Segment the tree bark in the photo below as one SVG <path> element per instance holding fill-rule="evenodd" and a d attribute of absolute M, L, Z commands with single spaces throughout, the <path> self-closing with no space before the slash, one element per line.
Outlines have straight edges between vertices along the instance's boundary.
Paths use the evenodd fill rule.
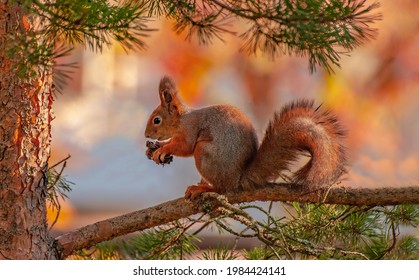
<path fill-rule="evenodd" d="M 356 187 L 344 187 L 340 186 L 316 192 L 307 193 L 303 193 L 297 188 L 287 184 L 268 184 L 265 188 L 237 193 L 229 193 L 225 194 L 229 202 L 234 204 L 238 203 L 256 201 L 289 201 L 321 203 L 352 205 L 363 205 L 378 206 L 404 204 L 419 204 L 419 186 L 397 187 L 368 188 Z M 109 240 L 115 237 L 165 224 L 201 212 L 203 204 L 198 201 L 192 202 L 183 198 L 179 198 L 149 208 L 137 211 L 95 223 L 65 234 L 56 238 L 58 247 L 63 259 L 77 250 L 92 246 L 103 241 Z"/>
<path fill-rule="evenodd" d="M 46 198 L 45 173 L 50 152 L 50 137 L 52 114 L 52 77 L 41 73 L 38 80 L 30 80 L 24 83 L 13 70 L 14 59 L 9 59 L 5 54 L 6 44 L 11 43 L 5 39 L 22 35 L 26 28 L 18 1 L 0 1 L 0 8 L 0 259 L 57 259 L 57 253 L 53 244 L 54 240 L 49 236 L 46 217 Z"/>

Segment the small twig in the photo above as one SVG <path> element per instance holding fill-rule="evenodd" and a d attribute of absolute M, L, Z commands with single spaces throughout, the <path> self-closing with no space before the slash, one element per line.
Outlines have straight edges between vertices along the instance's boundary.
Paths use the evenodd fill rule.
<path fill-rule="evenodd" d="M 322 202 L 323 203 L 325 203 L 326 200 L 330 192 L 330 191 L 333 187 L 333 185 L 332 185 L 328 187 L 325 194 L 324 195 Z"/>
<path fill-rule="evenodd" d="M 61 160 L 48 168 L 48 170 L 50 170 L 54 168 L 62 163 L 67 161 L 67 160 L 71 158 L 71 157 L 70 153 L 67 157 Z"/>
<path fill-rule="evenodd" d="M 358 252 L 353 251 L 349 251 L 338 249 L 337 249 L 339 253 L 343 254 L 352 255 L 356 255 L 360 256 L 366 260 L 370 260 L 369 259 L 365 254 Z"/>
<path fill-rule="evenodd" d="M 250 238 L 255 237 L 258 235 L 256 234 L 246 234 L 237 232 L 230 228 L 225 225 L 219 221 L 215 221 L 215 223 L 221 227 L 221 228 L 230 233 L 236 236 L 244 237 L 245 238 Z"/>
<path fill-rule="evenodd" d="M 183 240 L 181 238 L 187 230 L 200 221 L 205 215 L 206 214 L 202 214 L 199 218 L 191 222 L 186 226 L 182 226 L 179 222 L 180 221 L 175 221 L 175 226 L 171 228 L 167 229 L 167 231 L 174 230 L 178 230 L 178 233 L 171 238 L 168 242 L 166 242 L 165 246 L 154 250 L 144 257 L 144 259 L 148 259 L 152 256 L 156 255 L 157 254 L 162 254 L 164 253 L 172 247 L 176 242 L 180 242 L 180 256 L 182 260 L 183 258 L 183 248 L 182 244 Z"/>
<path fill-rule="evenodd" d="M 66 167 L 67 161 L 64 161 L 59 173 L 57 175 L 54 182 L 50 185 L 53 186 L 55 186 L 57 182 L 58 182 L 61 177 L 63 172 Z M 52 167 L 50 168 L 48 169 L 50 170 L 52 168 L 54 168 Z M 57 166 L 56 164 L 55 166 Z"/>
<path fill-rule="evenodd" d="M 61 177 L 63 172 L 66 167 L 67 161 L 71 156 L 69 154 L 66 158 L 60 161 L 54 165 L 49 168 L 49 170 L 50 170 L 55 167 L 62 163 L 64 163 L 63 164 L 60 171 L 57 175 L 54 182 L 51 185 L 53 189 Z M 54 189 L 53 193 L 53 197 L 54 195 L 53 202 L 55 199 L 55 203 L 52 204 L 56 207 L 57 211 L 54 221 L 52 223 L 49 228 L 49 231 L 54 227 L 58 220 L 60 213 L 61 209 L 61 205 L 59 201 L 59 198 Z"/>
<path fill-rule="evenodd" d="M 356 213 L 360 212 L 364 212 L 369 210 L 373 208 L 374 208 L 374 206 L 362 207 L 359 206 L 349 207 L 349 211 L 344 211 L 341 216 L 337 217 L 336 220 L 342 221 L 349 217 L 350 216 Z M 353 209 L 357 208 L 354 211 Z M 346 214 L 344 213 L 347 212 Z M 353 211 L 351 211 L 352 209 Z M 346 215 L 343 215 L 344 214 Z"/>
<path fill-rule="evenodd" d="M 234 244 L 230 251 L 230 258 L 233 259 L 234 257 L 234 251 L 236 250 L 239 239 L 240 238 L 236 236 Z"/>
<path fill-rule="evenodd" d="M 278 228 L 278 231 L 281 237 L 283 245 L 283 247 L 282 247 L 284 250 L 289 259 L 294 259 L 294 258 L 291 253 L 289 249 L 290 245 L 289 245 L 281 228 Z"/>
<path fill-rule="evenodd" d="M 51 224 L 48 230 L 48 231 L 52 231 L 50 230 L 54 227 L 58 220 L 60 213 L 61 209 L 61 205 L 59 202 L 57 205 L 57 213 L 54 220 Z M 55 199 L 58 199 L 56 195 L 53 195 L 57 198 Z"/>
<path fill-rule="evenodd" d="M 268 217 L 268 224 L 270 223 L 269 221 L 271 221 L 275 220 L 273 216 L 270 213 L 272 205 L 273 202 L 271 200 L 270 207 L 271 208 L 267 211 L 261 207 L 256 205 L 254 205 L 252 204 L 239 207 L 239 209 L 245 210 L 246 209 L 251 208 L 256 209 L 263 213 Z"/>
<path fill-rule="evenodd" d="M 276 252 L 275 247 L 274 249 L 272 245 L 267 245 L 266 243 L 266 246 L 270 248 L 273 253 L 277 258 L 279 260 L 281 260 L 282 259 L 280 255 Z M 293 259 L 291 256 L 290 259 Z"/>
<path fill-rule="evenodd" d="M 392 243 L 388 249 L 384 252 L 382 254 L 378 259 L 382 259 L 395 248 L 397 241 L 397 235 L 396 228 L 393 221 L 392 221 L 390 225 L 390 229 L 392 234 Z"/>
<path fill-rule="evenodd" d="M 212 223 L 216 220 L 214 219 L 216 219 L 218 218 L 214 218 L 212 219 L 210 219 L 205 222 L 199 229 L 192 233 L 192 235 L 196 235 L 198 234 Z"/>
<path fill-rule="evenodd" d="M 183 241 L 181 238 L 179 242 L 180 244 L 180 257 L 179 255 L 180 260 L 183 260 Z"/>
<path fill-rule="evenodd" d="M 217 200 L 217 202 L 221 204 L 221 212 L 223 208 L 225 212 L 226 211 L 231 212 L 230 217 L 237 221 L 238 221 L 254 231 L 259 240 L 260 240 L 266 244 L 272 244 L 275 242 L 265 237 L 264 230 L 258 227 L 258 222 L 253 219 L 248 213 L 241 209 L 233 206 L 232 204 L 228 203 L 225 197 L 217 194 L 212 193 L 208 193 L 206 197 L 211 197 Z M 240 233 L 239 236 L 244 236 L 244 233 Z"/>

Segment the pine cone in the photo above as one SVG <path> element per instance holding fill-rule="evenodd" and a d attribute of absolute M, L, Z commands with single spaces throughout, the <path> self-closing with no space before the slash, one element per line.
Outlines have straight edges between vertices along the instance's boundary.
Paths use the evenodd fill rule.
<path fill-rule="evenodd" d="M 148 159 L 153 160 L 153 153 L 160 147 L 158 143 L 159 142 L 146 141 L 146 147 L 148 148 L 146 151 L 146 155 Z M 160 164 L 164 165 L 165 164 L 170 164 L 173 160 L 173 155 L 166 155 L 164 159 Z"/>

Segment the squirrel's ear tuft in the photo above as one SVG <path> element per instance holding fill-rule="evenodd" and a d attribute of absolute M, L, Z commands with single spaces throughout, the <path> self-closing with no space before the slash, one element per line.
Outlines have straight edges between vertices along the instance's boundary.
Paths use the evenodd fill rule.
<path fill-rule="evenodd" d="M 177 89 L 176 85 L 174 81 L 171 77 L 167 76 L 165 76 L 161 79 L 159 87 L 159 95 L 161 100 L 161 104 L 162 106 L 166 106 L 170 104 L 174 99 L 177 99 Z"/>
<path fill-rule="evenodd" d="M 167 110 L 170 114 L 175 113 L 181 113 L 185 106 L 183 104 L 181 100 L 178 96 L 178 90 L 176 85 L 174 81 L 171 77 L 167 76 L 165 76 L 161 79 L 159 87 L 159 94 L 161 102 L 162 107 L 167 109 Z"/>
<path fill-rule="evenodd" d="M 160 90 L 162 90 L 166 88 L 176 88 L 176 84 L 174 80 L 169 76 L 165 75 L 160 81 Z"/>

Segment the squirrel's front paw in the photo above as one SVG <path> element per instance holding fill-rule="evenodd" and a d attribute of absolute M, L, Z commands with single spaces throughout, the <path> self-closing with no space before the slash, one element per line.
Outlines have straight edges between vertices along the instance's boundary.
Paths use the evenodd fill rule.
<path fill-rule="evenodd" d="M 147 158 L 152 160 L 156 162 L 158 164 L 162 164 L 162 165 L 166 164 L 170 164 L 173 160 L 173 156 L 171 154 L 167 154 L 162 152 L 161 149 L 158 144 L 156 144 L 150 141 L 145 142 L 148 149 L 147 149 L 145 155 L 146 153 Z"/>
<path fill-rule="evenodd" d="M 162 149 L 157 149 L 159 150 L 154 151 L 152 155 L 152 160 L 158 164 L 162 164 L 162 165 L 166 164 L 170 164 L 173 160 L 173 156 L 162 151 Z"/>
<path fill-rule="evenodd" d="M 164 159 L 164 157 L 167 155 L 160 150 L 162 149 L 158 149 L 155 151 L 154 152 L 152 156 L 153 156 L 153 161 L 157 163 L 158 164 L 159 164 L 163 163 Z"/>

